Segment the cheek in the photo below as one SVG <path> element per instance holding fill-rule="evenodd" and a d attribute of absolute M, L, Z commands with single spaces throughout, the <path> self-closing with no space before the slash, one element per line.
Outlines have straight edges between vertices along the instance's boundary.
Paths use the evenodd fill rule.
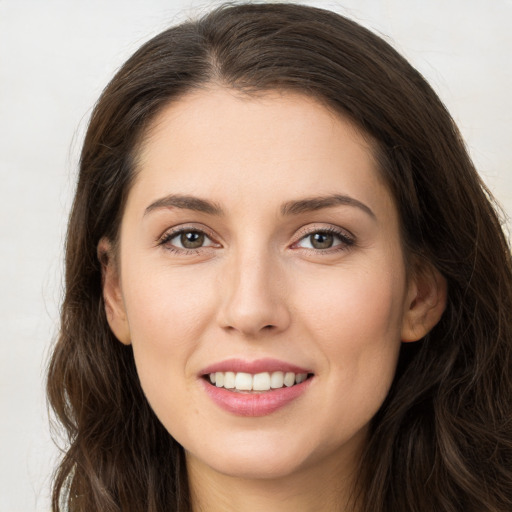
<path fill-rule="evenodd" d="M 304 283 L 303 290 L 295 292 L 296 296 L 302 298 L 300 309 L 307 312 L 307 316 L 313 329 L 318 335 L 333 340 L 350 338 L 354 348 L 377 342 L 377 338 L 386 339 L 400 332 L 403 313 L 403 305 L 405 293 L 405 277 L 399 273 L 384 273 L 368 268 L 352 268 L 348 266 L 336 272 L 331 272 L 328 279 L 319 276 Z"/>
<path fill-rule="evenodd" d="M 123 288 L 132 337 L 135 343 L 148 343 L 162 350 L 166 348 L 172 351 L 177 345 L 187 345 L 204 323 L 209 321 L 214 313 L 214 288 L 187 270 L 155 272 L 153 276 L 150 269 L 148 272 L 141 272 L 141 277 L 130 280 L 128 289 Z"/>
<path fill-rule="evenodd" d="M 326 386 L 325 402 L 343 404 L 355 417 L 363 417 L 369 420 L 377 410 L 386 396 L 394 376 L 401 342 L 400 338 L 405 288 L 405 278 L 403 274 L 387 274 L 370 269 L 345 268 L 320 286 L 308 283 L 309 294 L 301 309 L 308 312 L 305 316 L 305 326 L 310 338 L 315 340 L 321 353 L 330 386 Z"/>
<path fill-rule="evenodd" d="M 131 280 L 127 287 L 123 289 L 129 322 L 135 361 L 141 384 L 153 408 L 157 412 L 174 406 L 180 407 L 180 399 L 189 384 L 195 380 L 195 374 L 189 369 L 188 362 L 201 341 L 201 337 L 205 324 L 209 323 L 214 313 L 214 298 L 212 289 L 202 285 L 201 280 L 195 279 L 186 272 L 160 272 L 154 275 L 149 270 L 137 274 L 141 276 Z"/>

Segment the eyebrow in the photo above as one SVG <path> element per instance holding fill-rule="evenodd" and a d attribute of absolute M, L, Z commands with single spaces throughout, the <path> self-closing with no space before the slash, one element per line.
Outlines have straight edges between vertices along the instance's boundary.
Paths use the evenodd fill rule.
<path fill-rule="evenodd" d="M 223 215 L 223 210 L 219 205 L 213 202 L 195 197 L 195 196 L 172 194 L 159 199 L 150 204 L 145 210 L 144 215 L 148 214 L 155 209 L 166 208 L 176 208 L 192 210 L 212 215 L 220 216 Z"/>
<path fill-rule="evenodd" d="M 334 194 L 327 196 L 315 197 L 294 201 L 290 201 L 284 204 L 281 208 L 281 213 L 283 216 L 296 215 L 304 213 L 337 206 L 342 205 L 357 207 L 374 219 L 376 219 L 376 215 L 367 205 L 356 199 L 346 195 Z"/>
<path fill-rule="evenodd" d="M 280 213 L 284 216 L 291 216 L 341 205 L 356 207 L 360 209 L 374 219 L 376 219 L 376 215 L 368 206 L 356 199 L 346 195 L 334 194 L 333 195 L 307 198 L 299 200 L 292 200 L 282 205 Z M 171 194 L 155 201 L 148 206 L 145 210 L 144 215 L 148 214 L 154 210 L 164 208 L 177 208 L 195 211 L 217 216 L 222 216 L 224 213 L 223 209 L 216 203 L 211 201 L 188 195 Z"/>

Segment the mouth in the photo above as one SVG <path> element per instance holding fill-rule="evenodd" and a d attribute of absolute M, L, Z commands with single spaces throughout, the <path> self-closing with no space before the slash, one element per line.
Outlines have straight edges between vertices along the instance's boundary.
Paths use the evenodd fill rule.
<path fill-rule="evenodd" d="M 261 372 L 253 374 L 245 372 L 225 371 L 217 371 L 202 376 L 205 381 L 212 386 L 230 391 L 236 393 L 252 394 L 265 393 L 278 390 L 284 388 L 290 388 L 300 384 L 313 377 L 314 373 L 283 371 Z"/>
<path fill-rule="evenodd" d="M 198 375 L 205 391 L 207 396 L 219 407 L 230 414 L 243 417 L 258 417 L 270 415 L 294 402 L 299 401 L 299 397 L 307 395 L 315 376 L 309 369 L 297 366 L 288 362 L 271 358 L 266 358 L 250 361 L 236 358 L 232 358 L 211 365 L 201 370 Z"/>

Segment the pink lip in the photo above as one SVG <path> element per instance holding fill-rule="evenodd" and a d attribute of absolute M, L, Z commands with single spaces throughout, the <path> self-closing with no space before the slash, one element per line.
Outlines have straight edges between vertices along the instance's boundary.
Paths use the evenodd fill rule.
<path fill-rule="evenodd" d="M 264 392 L 235 392 L 211 384 L 207 379 L 203 377 L 211 373 L 231 371 L 236 372 L 244 372 L 254 374 L 264 372 L 270 372 L 278 371 L 300 373 L 311 373 L 306 369 L 281 361 L 273 359 L 261 359 L 253 361 L 245 361 L 238 359 L 231 359 L 210 365 L 202 370 L 199 376 L 204 389 L 213 402 L 226 411 L 238 416 L 253 417 L 268 415 L 284 407 L 302 395 L 309 387 L 313 379 L 309 378 L 301 383 L 293 386 L 274 389 Z"/>
<path fill-rule="evenodd" d="M 233 358 L 210 365 L 199 372 L 199 376 L 207 375 L 211 373 L 232 371 L 235 372 L 242 372 L 254 374 L 258 373 L 267 372 L 271 373 L 277 371 L 300 373 L 311 373 L 309 369 L 302 368 L 292 364 L 278 360 L 269 358 L 260 359 L 252 361 L 246 361 Z"/>
<path fill-rule="evenodd" d="M 211 384 L 205 379 L 201 379 L 204 388 L 209 397 L 219 406 L 223 409 L 235 415 L 249 417 L 263 416 L 268 415 L 287 405 L 300 396 L 308 389 L 313 379 L 309 378 L 303 382 L 290 387 L 285 387 L 264 392 L 253 393 L 234 392 Z"/>

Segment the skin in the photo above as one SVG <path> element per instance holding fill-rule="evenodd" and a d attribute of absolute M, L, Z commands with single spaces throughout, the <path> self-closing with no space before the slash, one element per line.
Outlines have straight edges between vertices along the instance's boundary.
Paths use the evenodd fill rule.
<path fill-rule="evenodd" d="M 128 198 L 120 230 L 119 254 L 113 254 L 109 240 L 102 240 L 98 251 L 109 256 L 104 268 L 104 292 L 109 323 L 120 342 L 132 344 L 138 372 L 147 399 L 166 428 L 185 448 L 194 509 L 211 511 L 338 510 L 346 505 L 370 421 L 385 398 L 394 376 L 400 344 L 421 338 L 437 322 L 444 308 L 446 288 L 437 272 L 406 272 L 396 206 L 378 171 L 369 142 L 353 125 L 312 99 L 298 94 L 271 92 L 252 98 L 218 86 L 193 92 L 164 108 L 148 132 L 138 160 L 138 175 Z M 271 357 L 310 369 L 315 374 L 306 392 L 285 407 L 264 417 L 239 417 L 218 407 L 205 393 L 199 374 L 203 367 L 233 357 L 249 360 Z M 351 204 L 333 204 L 313 210 L 292 208 L 283 215 L 283 204 L 334 194 L 350 197 Z M 204 245 L 192 250 L 180 247 L 180 237 L 173 230 L 182 228 L 205 231 Z M 222 209 L 222 213 L 192 209 L 190 200 L 177 206 L 164 199 L 171 194 L 203 199 Z M 331 249 L 317 249 L 310 235 L 334 228 Z"/>

